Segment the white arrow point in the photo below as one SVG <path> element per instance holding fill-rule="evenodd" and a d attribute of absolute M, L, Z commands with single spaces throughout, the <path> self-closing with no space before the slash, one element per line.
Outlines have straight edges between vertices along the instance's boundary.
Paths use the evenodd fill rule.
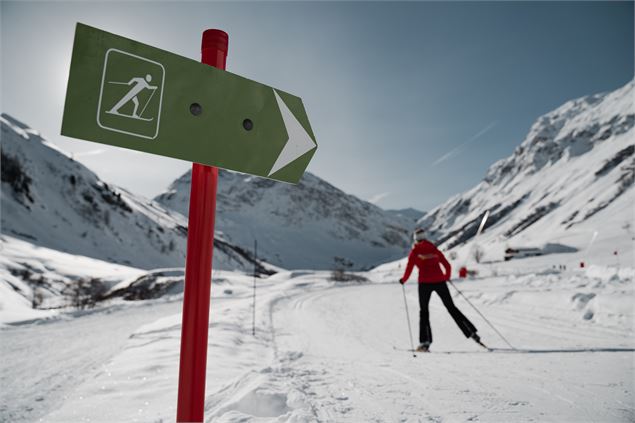
<path fill-rule="evenodd" d="M 289 137 L 286 143 L 275 162 L 268 175 L 269 176 L 281 169 L 316 147 L 316 143 L 312 139 L 283 101 L 274 89 L 273 91 L 276 99 Z"/>

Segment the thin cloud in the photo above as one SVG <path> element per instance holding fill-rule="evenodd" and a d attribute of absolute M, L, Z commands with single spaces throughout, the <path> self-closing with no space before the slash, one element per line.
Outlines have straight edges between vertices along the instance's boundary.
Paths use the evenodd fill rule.
<path fill-rule="evenodd" d="M 432 166 L 435 166 L 456 156 L 462 152 L 466 147 L 468 145 L 482 136 L 498 125 L 498 121 L 493 121 L 485 127 L 458 146 L 448 152 L 442 156 L 432 163 Z"/>
<path fill-rule="evenodd" d="M 391 194 L 388 192 L 385 192 L 374 195 L 367 201 L 373 204 L 376 204 Z"/>
<path fill-rule="evenodd" d="M 75 158 L 80 157 L 93 156 L 102 154 L 106 150 L 100 149 L 95 149 L 97 150 L 93 150 L 84 152 L 74 153 L 73 156 Z"/>

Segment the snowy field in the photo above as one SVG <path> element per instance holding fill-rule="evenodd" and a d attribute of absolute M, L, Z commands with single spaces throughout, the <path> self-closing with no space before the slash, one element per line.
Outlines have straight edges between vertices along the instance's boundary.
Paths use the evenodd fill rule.
<path fill-rule="evenodd" d="M 494 274 L 455 283 L 519 351 L 487 352 L 462 336 L 436 296 L 431 301 L 431 319 L 435 342 L 430 353 L 411 357 L 401 286 L 395 282 L 403 269 L 403 262 L 390 263 L 365 274 L 369 283 L 334 283 L 327 272 L 303 271 L 283 272 L 258 281 L 257 336 L 251 335 L 251 276 L 232 272 L 214 272 L 207 378 L 206 419 L 210 422 L 378 422 L 475 421 L 629 422 L 635 419 L 634 386 L 633 268 L 599 267 L 559 271 L 533 260 L 524 272 L 501 266 Z M 7 325 L 0 330 L 3 363 L 0 383 L 3 387 L 0 421 L 23 422 L 174 422 L 177 390 L 181 296 L 177 294 L 155 300 L 139 302 L 115 301 L 84 315 L 60 314 L 46 321 Z M 484 342 L 493 348 L 508 348 L 467 303 L 453 291 L 455 302 L 478 327 Z M 414 331 L 418 330 L 416 283 L 405 285 Z"/>

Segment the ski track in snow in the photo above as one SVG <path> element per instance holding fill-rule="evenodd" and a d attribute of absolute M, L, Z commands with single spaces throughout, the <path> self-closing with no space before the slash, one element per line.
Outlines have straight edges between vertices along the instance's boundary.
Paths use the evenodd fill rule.
<path fill-rule="evenodd" d="M 164 314 L 178 312 L 181 306 L 180 301 L 166 302 L 161 300 L 129 307 L 111 307 L 100 310 L 81 312 L 83 316 L 75 318 L 57 319 L 26 325 L 8 326 L 0 330 L 0 355 L 4 363 L 0 372 L 0 382 L 1 390 L 0 421 L 14 423 L 35 421 L 64 402 L 70 392 L 87 378 L 104 371 L 104 363 L 124 348 L 129 338 L 139 326 L 155 320 Z"/>
<path fill-rule="evenodd" d="M 395 352 L 393 345 L 407 345 L 407 336 L 399 288 L 393 285 L 375 284 L 314 291 L 278 299 L 271 304 L 270 321 L 275 363 L 257 375 L 248 375 L 240 383 L 251 391 L 241 401 L 229 400 L 229 405 L 217 408 L 208 421 L 243 421 L 245 414 L 280 421 L 404 421 L 630 421 L 633 417 L 633 352 L 623 344 L 631 342 L 626 331 L 600 325 L 576 324 L 564 318 L 554 320 L 546 314 L 536 313 L 534 305 L 518 308 L 495 307 L 488 310 L 489 318 L 519 346 L 550 354 L 513 353 L 504 355 L 484 352 L 480 347 L 464 339 L 438 300 L 432 302 L 432 318 L 436 341 L 433 349 L 449 354 L 424 354 L 414 359 L 406 352 Z M 504 347 L 491 329 L 460 299 L 454 300 L 477 325 L 487 341 L 493 346 Z M 286 397 L 286 406 L 274 409 L 263 406 L 245 407 L 245 402 L 268 403 L 274 395 L 281 404 Z M 416 296 L 412 283 L 409 294 L 410 308 L 417 311 Z M 601 351 L 621 347 L 628 351 Z"/>
<path fill-rule="evenodd" d="M 633 351 L 600 351 L 609 348 L 633 348 L 632 305 L 623 317 L 619 307 L 620 291 L 632 299 L 632 282 L 617 281 L 582 306 L 570 299 L 598 281 L 571 273 L 547 277 L 543 275 L 481 279 L 456 284 L 517 348 L 549 352 L 541 354 L 519 352 L 489 353 L 463 337 L 435 295 L 430 303 L 434 340 L 433 353 L 411 356 L 401 289 L 397 283 L 336 284 L 328 280 L 329 272 L 284 272 L 258 281 L 257 334 L 251 336 L 251 277 L 227 271 L 213 284 L 205 412 L 206 422 L 319 422 L 576 421 L 632 421 L 635 416 L 633 395 L 634 355 Z M 180 326 L 179 301 L 154 307 L 141 304 L 109 314 L 101 312 L 64 322 L 10 328 L 0 333 L 14 337 L 1 351 L 12 345 L 11 359 L 22 351 L 29 351 L 2 375 L 14 392 L 2 402 L 11 406 L 1 411 L 13 421 L 32 421 L 39 415 L 42 422 L 168 422 L 174 419 L 176 397 Z M 484 341 L 492 347 L 507 347 L 465 302 L 453 291 L 455 303 L 476 324 Z M 413 329 L 418 331 L 416 283 L 406 285 Z M 581 317 L 593 301 L 619 301 L 608 309 L 598 310 L 592 322 Z M 381 273 L 369 272 L 368 276 L 381 279 Z M 51 340 L 50 353 L 41 346 Z M 59 337 L 45 326 L 61 330 Z M 78 342 L 65 343 L 77 333 Z M 395 270 L 386 279 L 395 280 Z"/>
<path fill-rule="evenodd" d="M 315 368 L 325 386 L 289 370 L 292 385 L 313 386 L 307 393 L 317 400 L 312 409 L 333 409 L 339 415 L 322 417 L 318 412 L 315 418 L 326 421 L 452 421 L 458 420 L 523 421 L 629 421 L 633 416 L 633 352 L 553 353 L 548 357 L 523 353 L 513 355 L 481 354 L 479 348 L 464 339 L 438 301 L 432 312 L 433 329 L 438 339 L 432 347 L 436 350 L 475 352 L 464 359 L 456 355 L 423 354 L 414 359 L 407 352 L 397 356 L 389 351 L 395 343 L 402 345 L 408 343 L 405 322 L 390 318 L 383 309 L 392 303 L 396 312 L 401 293 L 395 286 L 375 285 L 371 288 L 356 287 L 303 296 L 277 308 L 274 319 L 280 351 L 303 351 L 295 366 L 300 369 Z M 555 349 L 564 347 L 565 339 L 584 345 L 615 345 L 616 338 L 594 328 L 570 331 L 562 324 L 543 326 L 545 322 L 526 311 L 524 320 L 509 318 L 509 313 L 493 309 L 489 314 L 494 323 L 507 333 L 514 334 L 511 338 L 518 346 L 539 346 Z M 492 331 L 457 298 L 457 303 L 478 326 L 486 341 L 500 343 Z M 616 381 L 625 391 L 612 392 Z M 410 299 L 416 298 L 414 292 L 410 292 Z M 413 366 L 412 360 L 420 360 Z"/>

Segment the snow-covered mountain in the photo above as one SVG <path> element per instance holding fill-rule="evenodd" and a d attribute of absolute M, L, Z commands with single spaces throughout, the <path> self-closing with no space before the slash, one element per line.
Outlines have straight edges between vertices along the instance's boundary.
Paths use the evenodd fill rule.
<path fill-rule="evenodd" d="M 107 291 L 110 287 L 127 280 L 133 280 L 145 274 L 144 270 L 77 255 L 65 253 L 40 246 L 6 235 L 0 235 L 0 324 L 9 322 L 49 317 L 59 312 L 59 308 L 69 305 L 72 301 L 73 292 L 77 292 L 77 284 L 84 284 L 85 291 L 89 290 L 95 294 Z"/>
<path fill-rule="evenodd" d="M 409 207 L 410 208 L 398 209 L 389 209 L 385 211 L 399 217 L 404 218 L 410 220 L 413 224 L 419 220 L 419 219 L 425 215 L 425 212 Z"/>
<path fill-rule="evenodd" d="M 448 249 L 468 245 L 473 239 L 485 213 L 490 212 L 484 232 L 478 242 L 499 246 L 539 246 L 545 243 L 559 243 L 582 249 L 605 242 L 601 254 L 613 254 L 614 249 L 629 249 L 632 255 L 634 198 L 633 183 L 635 179 L 634 135 L 635 115 L 633 101 L 635 81 L 631 82 L 613 92 L 591 95 L 570 101 L 541 117 L 534 123 L 524 141 L 517 147 L 512 155 L 493 164 L 482 181 L 472 189 L 451 198 L 425 215 L 417 224 L 428 231 L 429 236 Z M 500 259 L 503 252 L 497 251 L 498 256 L 490 259 Z"/>
<path fill-rule="evenodd" d="M 164 267 L 183 267 L 185 259 L 187 223 L 183 216 L 165 209 L 161 205 L 100 180 L 97 175 L 49 142 L 36 131 L 6 114 L 0 116 L 1 128 L 1 178 L 2 182 L 1 213 L 2 233 L 51 249 L 145 269 Z M 215 244 L 214 265 L 227 269 L 253 269 L 250 253 L 229 243 L 218 235 Z"/>
<path fill-rule="evenodd" d="M 409 232 L 413 224 L 408 218 L 393 215 L 370 203 L 345 193 L 316 176 L 307 172 L 297 186 L 220 170 L 216 227 L 230 242 L 247 247 L 258 241 L 258 248 L 267 262 L 287 268 L 329 269 L 334 267 L 334 257 L 340 257 L 351 263 L 353 268 L 362 268 L 398 258 L 405 253 L 409 245 Z M 186 216 L 188 212 L 191 172 L 187 172 L 173 183 L 166 192 L 154 199 L 161 204 Z"/>

